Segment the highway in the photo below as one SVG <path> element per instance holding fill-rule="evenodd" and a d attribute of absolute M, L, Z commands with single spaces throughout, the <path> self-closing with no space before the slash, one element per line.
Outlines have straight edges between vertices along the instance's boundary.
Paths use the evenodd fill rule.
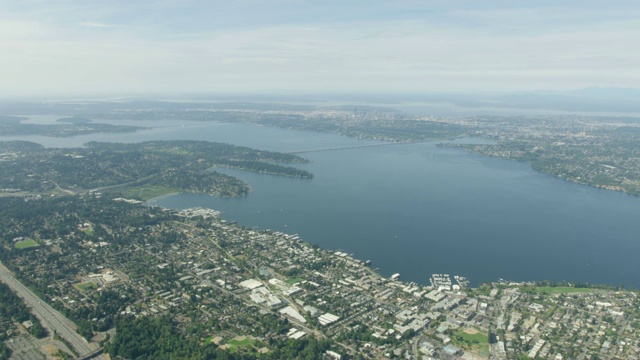
<path fill-rule="evenodd" d="M 6 284 L 24 300 L 27 306 L 31 308 L 34 315 L 40 319 L 42 325 L 50 331 L 54 331 L 72 345 L 77 353 L 81 355 L 87 354 L 93 352 L 96 347 L 90 344 L 80 335 L 74 330 L 78 327 L 63 315 L 43 301 L 15 278 L 11 272 L 0 262 L 0 280 Z M 96 358 L 105 358 L 101 356 Z"/>

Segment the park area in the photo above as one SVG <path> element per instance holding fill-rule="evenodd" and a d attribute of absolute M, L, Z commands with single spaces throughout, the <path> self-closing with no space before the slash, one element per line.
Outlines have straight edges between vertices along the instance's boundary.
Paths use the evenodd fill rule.
<path fill-rule="evenodd" d="M 73 285 L 75 288 L 82 292 L 85 292 L 89 290 L 97 288 L 97 285 L 92 281 L 87 281 L 89 282 L 85 282 L 74 284 Z"/>
<path fill-rule="evenodd" d="M 14 247 L 17 249 L 25 249 L 37 247 L 40 245 L 37 242 L 31 239 L 25 239 L 14 244 Z"/>
<path fill-rule="evenodd" d="M 253 347 L 256 342 L 254 339 L 248 337 L 242 336 L 237 336 L 229 341 L 224 345 L 220 348 L 228 350 L 232 353 L 238 352 L 242 348 Z"/>
<path fill-rule="evenodd" d="M 586 288 L 582 288 L 563 286 L 541 286 L 536 288 L 538 292 L 544 294 L 557 294 L 580 293 L 588 293 L 600 292 L 604 291 L 600 289 Z"/>
<path fill-rule="evenodd" d="M 453 336 L 453 341 L 455 345 L 463 349 L 467 352 L 478 355 L 478 356 L 487 357 L 490 355 L 489 339 L 488 334 L 474 327 L 468 327 L 460 331 Z"/>

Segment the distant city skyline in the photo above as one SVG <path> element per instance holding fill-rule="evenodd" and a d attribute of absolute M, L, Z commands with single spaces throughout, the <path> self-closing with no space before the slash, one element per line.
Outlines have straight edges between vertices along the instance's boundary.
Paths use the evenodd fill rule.
<path fill-rule="evenodd" d="M 35 1 L 3 1 L 0 6 L 0 97 L 127 95 L 155 95 L 185 93 L 237 93 L 356 92 L 391 93 L 564 90 L 588 87 L 640 87 L 640 23 L 637 18 L 640 3 L 632 1 L 539 1 L 535 2 L 499 1 L 321 1 L 288 0 L 274 1 L 249 0 L 225 1 L 112 1 L 84 2 L 72 0 Z"/>

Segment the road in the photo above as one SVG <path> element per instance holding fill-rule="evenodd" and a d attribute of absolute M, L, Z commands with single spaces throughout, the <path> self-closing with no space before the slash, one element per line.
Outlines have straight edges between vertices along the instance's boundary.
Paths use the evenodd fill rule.
<path fill-rule="evenodd" d="M 42 325 L 50 331 L 54 331 L 60 336 L 70 343 L 78 354 L 82 355 L 93 352 L 96 347 L 89 343 L 80 335 L 75 331 L 76 325 L 59 312 L 43 301 L 15 278 L 11 272 L 0 262 L 0 280 L 6 284 L 24 300 L 28 307 L 30 307 L 34 315 L 40 320 Z M 98 358 L 106 359 L 103 357 L 95 357 Z"/>
<path fill-rule="evenodd" d="M 58 183 L 52 180 L 48 180 L 55 185 L 58 190 L 62 192 L 67 194 L 68 195 L 75 195 L 75 192 L 71 190 L 65 189 L 61 187 L 60 186 Z"/>

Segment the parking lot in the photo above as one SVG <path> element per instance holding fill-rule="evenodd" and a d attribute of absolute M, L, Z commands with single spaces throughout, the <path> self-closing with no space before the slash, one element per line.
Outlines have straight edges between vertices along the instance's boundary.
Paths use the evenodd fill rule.
<path fill-rule="evenodd" d="M 46 359 L 45 355 L 41 353 L 37 345 L 31 342 L 29 338 L 23 335 L 22 335 L 11 338 L 5 342 L 12 351 L 11 359 L 20 360 L 41 360 Z"/>

